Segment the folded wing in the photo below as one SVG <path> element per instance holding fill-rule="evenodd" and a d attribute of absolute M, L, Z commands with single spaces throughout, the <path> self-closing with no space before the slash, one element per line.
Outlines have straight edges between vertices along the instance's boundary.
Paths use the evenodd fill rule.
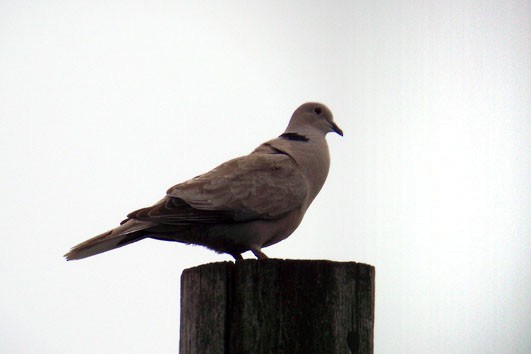
<path fill-rule="evenodd" d="M 128 218 L 152 222 L 158 224 L 182 225 L 198 223 L 204 224 L 244 222 L 259 219 L 275 219 L 301 206 L 307 197 L 308 193 L 308 184 L 299 168 L 289 155 L 278 153 L 276 154 L 252 154 L 228 161 L 209 172 L 177 185 L 169 189 L 165 198 L 158 203 L 151 207 L 138 210 L 128 215 Z"/>

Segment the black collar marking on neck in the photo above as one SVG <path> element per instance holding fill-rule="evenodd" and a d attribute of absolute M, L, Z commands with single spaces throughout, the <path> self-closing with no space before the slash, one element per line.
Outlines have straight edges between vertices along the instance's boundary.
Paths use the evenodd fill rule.
<path fill-rule="evenodd" d="M 299 133 L 284 133 L 279 136 L 282 138 L 293 141 L 301 141 L 305 142 L 309 141 L 309 137 L 308 139 L 306 136 L 298 134 Z"/>

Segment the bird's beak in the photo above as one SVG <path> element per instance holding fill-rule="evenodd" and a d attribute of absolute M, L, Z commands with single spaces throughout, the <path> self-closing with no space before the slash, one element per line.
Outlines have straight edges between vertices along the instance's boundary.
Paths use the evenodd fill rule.
<path fill-rule="evenodd" d="M 343 136 L 343 131 L 335 124 L 337 123 L 331 122 L 330 123 L 332 128 L 334 132 L 335 132 L 341 136 Z"/>

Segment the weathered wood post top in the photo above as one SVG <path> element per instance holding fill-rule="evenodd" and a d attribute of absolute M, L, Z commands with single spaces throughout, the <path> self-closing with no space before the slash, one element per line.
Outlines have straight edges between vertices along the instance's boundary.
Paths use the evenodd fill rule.
<path fill-rule="evenodd" d="M 338 262 L 315 260 L 271 260 L 248 260 L 207 264 L 184 270 L 181 279 L 181 307 L 180 354 L 213 354 L 217 353 L 238 354 L 287 353 L 322 354 L 331 353 L 373 354 L 375 268 L 369 265 L 352 262 Z"/>

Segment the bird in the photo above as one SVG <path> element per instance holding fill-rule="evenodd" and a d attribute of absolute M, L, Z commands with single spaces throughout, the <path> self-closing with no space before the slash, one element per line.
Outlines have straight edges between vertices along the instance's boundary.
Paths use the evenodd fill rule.
<path fill-rule="evenodd" d="M 165 196 L 154 205 L 131 212 L 117 227 L 74 246 L 64 257 L 68 260 L 78 260 L 130 244 L 146 238 L 204 246 L 216 252 L 229 254 L 237 261 L 243 259 L 242 253 L 251 251 L 257 259 L 268 259 L 262 249 L 288 238 L 300 224 L 308 208 L 322 188 L 329 172 L 330 158 L 326 135 L 333 132 L 343 136 L 343 132 L 334 121 L 332 113 L 326 105 L 316 102 L 307 102 L 298 107 L 294 112 L 285 131 L 279 136 L 260 145 L 249 154 L 229 160 L 209 171 L 168 189 Z"/>

